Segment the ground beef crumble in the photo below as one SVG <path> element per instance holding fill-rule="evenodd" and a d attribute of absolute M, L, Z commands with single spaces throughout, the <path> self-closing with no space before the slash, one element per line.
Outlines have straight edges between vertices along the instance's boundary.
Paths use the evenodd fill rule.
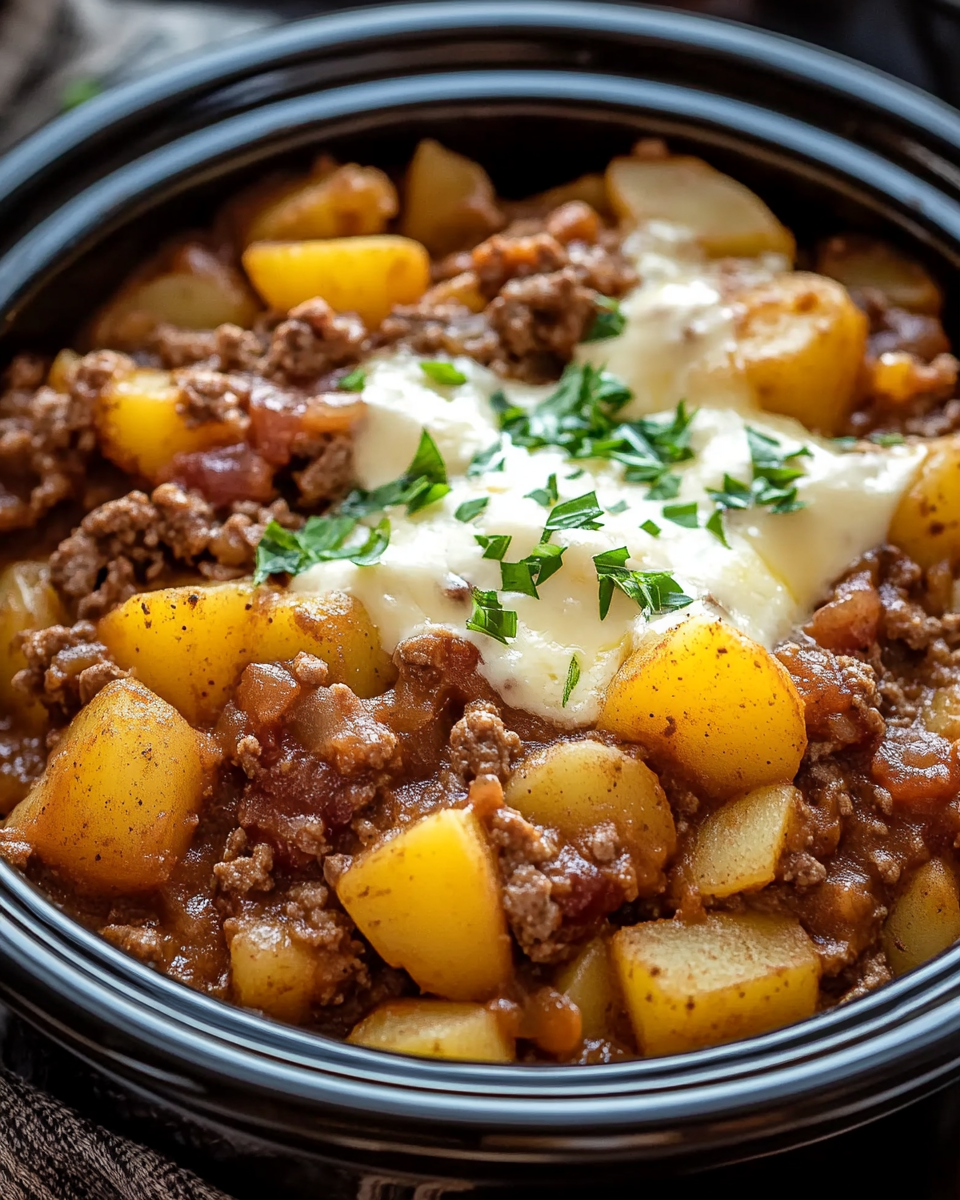
<path fill-rule="evenodd" d="M 64 724 L 112 680 L 126 677 L 130 674 L 113 662 L 105 646 L 96 640 L 96 629 L 91 621 L 82 621 L 71 627 L 55 626 L 22 635 L 21 647 L 28 666 L 14 676 L 13 685 L 27 701 L 40 701 L 49 712 L 56 725 Z"/>

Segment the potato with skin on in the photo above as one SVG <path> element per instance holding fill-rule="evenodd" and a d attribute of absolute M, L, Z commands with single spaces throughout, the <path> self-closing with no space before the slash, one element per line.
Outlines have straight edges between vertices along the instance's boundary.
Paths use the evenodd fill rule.
<path fill-rule="evenodd" d="M 640 742 L 657 756 L 680 767 L 702 791 L 718 799 L 794 779 L 807 745 L 803 704 L 787 671 L 766 649 L 730 625 L 705 614 L 690 616 L 663 632 L 649 634 L 622 667 L 608 688 L 598 725 L 626 741 Z"/>
<path fill-rule="evenodd" d="M 606 185 L 611 206 L 622 221 L 630 225 L 641 225 L 651 221 L 665 221 L 689 229 L 708 258 L 753 257 L 766 253 L 782 254 L 792 261 L 795 255 L 795 240 L 762 200 L 743 184 L 720 172 L 697 157 L 669 156 L 652 158 L 622 157 L 612 159 L 606 170 Z"/>
<path fill-rule="evenodd" d="M 586 944 L 574 960 L 560 969 L 555 980 L 555 987 L 569 998 L 581 1012 L 582 1034 L 585 1039 L 609 1039 L 614 1037 L 617 1018 L 623 1010 L 623 1002 L 610 954 L 609 936 L 601 934 Z"/>
<path fill-rule="evenodd" d="M 737 363 L 754 391 L 761 409 L 793 417 L 814 431 L 829 436 L 840 433 L 855 402 L 867 344 L 868 320 L 841 284 L 808 272 L 777 275 L 772 281 L 738 292 L 734 298 Z"/>
<path fill-rule="evenodd" d="M 941 439 L 931 444 L 915 479 L 900 501 L 890 526 L 889 540 L 925 569 L 946 561 L 954 567 L 960 564 L 960 437 Z"/>
<path fill-rule="evenodd" d="M 393 1000 L 381 1005 L 354 1027 L 347 1039 L 350 1043 L 382 1051 L 448 1060 L 505 1063 L 515 1061 L 514 1042 L 506 1034 L 495 1013 L 481 1004 L 425 999 Z"/>
<path fill-rule="evenodd" d="M 94 422 L 103 455 L 123 470 L 156 482 L 176 454 L 194 452 L 237 443 L 242 439 L 236 428 L 226 422 L 210 421 L 191 426 L 180 411 L 181 391 L 171 372 L 150 368 L 137 368 L 128 373 L 116 375 L 98 395 L 94 413 Z"/>
<path fill-rule="evenodd" d="M 869 289 L 880 292 L 889 305 L 922 314 L 937 316 L 942 311 L 943 297 L 940 288 L 922 265 L 884 241 L 863 235 L 845 234 L 830 238 L 818 248 L 816 267 L 818 273 L 835 279 L 853 293 Z"/>
<path fill-rule="evenodd" d="M 518 764 L 504 790 L 504 802 L 534 823 L 558 830 L 565 838 L 575 840 L 605 820 L 613 823 L 624 846 L 641 850 L 655 872 L 662 868 L 676 850 L 676 831 L 670 806 L 655 774 L 643 762 L 614 747 L 592 740 L 560 742 L 530 754 Z"/>
<path fill-rule="evenodd" d="M 806 1018 L 816 1011 L 821 966 L 813 943 L 794 918 L 747 913 L 710 914 L 701 922 L 688 924 L 675 920 L 650 921 L 618 931 L 612 942 L 613 958 L 640 1049 L 647 1057 L 676 1054 L 754 1036 Z"/>
<path fill-rule="evenodd" d="M 322 159 L 318 170 L 279 189 L 277 194 L 267 199 L 251 218 L 245 232 L 244 245 L 256 241 L 286 241 L 381 234 L 398 211 L 398 199 L 395 187 L 385 173 L 377 168 L 348 164 L 337 167 Z"/>
<path fill-rule="evenodd" d="M 236 1002 L 244 1007 L 258 1009 L 278 1020 L 299 1024 L 307 1016 L 316 991 L 317 952 L 306 944 L 297 940 L 278 922 L 250 916 L 235 919 L 235 928 L 229 939 L 232 990 Z"/>
<path fill-rule="evenodd" d="M 882 945 L 894 974 L 900 976 L 922 965 L 950 947 L 960 938 L 960 890 L 955 869 L 942 858 L 934 858 L 916 870 L 907 881 L 905 887 L 893 904 L 882 933 Z"/>
<path fill-rule="evenodd" d="M 462 249 L 468 249 L 504 226 L 505 218 L 497 203 L 492 183 L 484 168 L 469 158 L 449 150 L 433 139 L 424 139 L 418 145 L 408 168 L 405 181 L 400 229 L 403 234 L 424 244 L 433 256 L 440 257 Z"/>
<path fill-rule="evenodd" d="M 512 959 L 495 860 L 478 819 L 470 809 L 442 809 L 402 829 L 396 836 L 360 853 L 336 883 L 338 897 L 355 924 L 389 965 L 406 970 L 422 990 L 454 1001 L 485 1000 L 497 993 L 512 977 Z"/>
<path fill-rule="evenodd" d="M 698 830 L 685 876 L 704 895 L 720 899 L 740 892 L 757 890 L 772 882 L 789 838 L 798 823 L 802 796 L 793 785 L 781 784 L 756 789 L 741 797 L 730 800 L 708 817 Z"/>
<path fill-rule="evenodd" d="M 243 265 L 257 291 L 271 308 L 285 311 L 315 297 L 323 298 L 336 312 L 356 312 L 370 329 L 376 329 L 395 306 L 414 303 L 421 298 L 430 285 L 430 257 L 424 246 L 411 238 L 387 234 L 319 240 L 254 242 L 242 254 Z"/>
<path fill-rule="evenodd" d="M 0 574 L 0 706 L 4 711 L 17 714 L 18 721 L 34 732 L 44 729 L 47 723 L 46 710 L 38 701 L 28 702 L 13 686 L 13 676 L 28 666 L 19 642 L 19 634 L 62 623 L 66 618 L 60 599 L 50 582 L 48 565 L 44 562 L 26 560 L 9 564 Z"/>
<path fill-rule="evenodd" d="M 49 760 L 43 776 L 7 820 L 5 828 L 16 830 L 44 863 L 76 887 L 98 893 L 137 893 L 151 890 L 164 883 L 191 844 L 212 758 L 205 736 L 194 731 L 172 706 L 130 677 L 110 682 L 70 723 Z"/>

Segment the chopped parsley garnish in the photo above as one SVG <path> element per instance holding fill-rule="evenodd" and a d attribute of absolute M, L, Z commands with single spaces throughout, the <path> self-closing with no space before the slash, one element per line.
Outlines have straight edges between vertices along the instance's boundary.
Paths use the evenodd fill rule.
<path fill-rule="evenodd" d="M 649 490 L 647 495 L 650 500 L 666 500 L 675 498 L 679 493 L 682 480 L 678 474 L 671 472 L 664 472 Z"/>
<path fill-rule="evenodd" d="M 362 367 L 356 367 L 340 379 L 337 385 L 339 389 L 352 392 L 361 392 L 365 386 L 366 382 L 366 373 Z"/>
<path fill-rule="evenodd" d="M 745 426 L 752 466 L 752 480 L 749 485 L 725 473 L 721 490 L 708 489 L 708 494 L 717 507 L 706 527 L 728 546 L 722 523 L 722 512 L 731 509 L 742 510 L 757 506 L 768 507 L 773 514 L 785 514 L 805 508 L 805 503 L 799 500 L 796 481 L 806 473 L 796 460 L 812 455 L 806 446 L 789 453 L 783 453 L 779 440 L 749 426 Z"/>
<path fill-rule="evenodd" d="M 512 535 L 475 535 L 475 541 L 484 549 L 483 558 L 487 559 L 502 560 L 512 539 Z"/>
<path fill-rule="evenodd" d="M 859 439 L 853 436 L 842 436 L 831 439 L 834 446 L 842 452 L 849 452 L 857 447 Z"/>
<path fill-rule="evenodd" d="M 611 297 L 599 295 L 596 300 L 596 314 L 593 322 L 582 340 L 585 344 L 607 339 L 620 335 L 625 328 L 626 320 L 621 311 L 619 302 Z"/>
<path fill-rule="evenodd" d="M 459 505 L 455 512 L 455 516 L 456 520 L 466 523 L 472 520 L 477 516 L 485 509 L 489 502 L 489 497 L 482 497 L 466 501 Z"/>
<path fill-rule="evenodd" d="M 467 469 L 467 477 L 474 477 L 487 472 L 503 471 L 505 463 L 505 452 L 501 438 L 496 443 L 474 455 Z"/>
<path fill-rule="evenodd" d="M 685 607 L 693 602 L 693 598 L 685 595 L 671 574 L 665 571 L 633 571 L 624 565 L 630 554 L 626 546 L 597 555 L 594 559 L 599 585 L 599 605 L 600 619 L 604 620 L 608 613 L 614 590 L 619 590 L 636 602 L 645 617 L 676 610 Z"/>
<path fill-rule="evenodd" d="M 493 638 L 506 645 L 509 639 L 517 636 L 517 615 L 515 611 L 503 609 L 496 592 L 474 589 L 473 594 L 473 610 L 465 625 L 468 630 L 484 634 Z"/>
<path fill-rule="evenodd" d="M 529 498 L 533 499 L 543 506 L 548 508 L 552 505 L 557 503 L 558 499 L 557 479 L 556 474 L 550 474 L 546 487 L 537 489 L 527 494 L 525 498 Z"/>
<path fill-rule="evenodd" d="M 730 549 L 729 543 L 727 539 L 723 523 L 723 509 L 718 505 L 711 516 L 706 523 L 705 528 L 718 539 L 725 548 Z"/>
<path fill-rule="evenodd" d="M 699 527 L 698 510 L 696 501 L 687 503 L 675 505 L 666 505 L 663 509 L 663 516 L 668 520 L 682 527 L 694 529 Z"/>
<path fill-rule="evenodd" d="M 528 558 L 516 563 L 501 562 L 501 590 L 520 593 L 539 599 L 537 588 L 534 578 L 534 565 Z"/>
<path fill-rule="evenodd" d="M 544 527 L 543 540 L 549 542 L 553 533 L 559 530 L 579 528 L 594 530 L 602 527 L 602 523 L 597 519 L 604 515 L 604 511 L 598 502 L 595 492 L 589 492 L 580 497 L 558 504 L 550 511 Z"/>
<path fill-rule="evenodd" d="M 254 583 L 261 584 L 272 574 L 298 575 L 319 562 L 341 559 L 349 560 L 358 566 L 372 566 L 380 560 L 390 541 L 390 522 L 385 518 L 374 528 L 360 527 L 366 534 L 365 541 L 346 543 L 358 526 L 357 518 L 349 516 L 311 516 L 300 531 L 288 530 L 273 520 L 268 524 L 257 547 Z"/>
<path fill-rule="evenodd" d="M 640 528 L 646 532 L 651 536 L 655 538 L 659 537 L 661 533 L 661 527 L 656 524 L 653 520 L 649 519 L 640 524 Z"/>
<path fill-rule="evenodd" d="M 464 384 L 468 377 L 451 363 L 443 361 L 422 361 L 420 365 L 423 372 L 431 382 L 441 385 L 450 386 Z"/>
<path fill-rule="evenodd" d="M 380 511 L 394 505 L 405 505 L 409 516 L 442 499 L 450 491 L 444 461 L 431 435 L 423 429 L 416 455 L 405 473 L 396 480 L 369 491 L 354 489 L 342 503 L 339 510 L 344 515 L 357 517 Z"/>
<path fill-rule="evenodd" d="M 586 472 L 581 468 L 580 468 L 564 477 L 568 480 L 572 481 L 581 478 Z"/>
<path fill-rule="evenodd" d="M 580 680 L 581 670 L 576 654 L 571 657 L 565 684 L 562 701 L 562 708 L 566 707 L 572 693 Z"/>
<path fill-rule="evenodd" d="M 880 447 L 885 448 L 904 444 L 905 440 L 902 434 L 895 432 L 876 432 L 869 435 L 869 440 L 876 445 Z"/>
<path fill-rule="evenodd" d="M 618 515 L 627 510 L 628 506 L 627 502 L 624 500 L 620 500 L 606 510 L 609 515 Z"/>

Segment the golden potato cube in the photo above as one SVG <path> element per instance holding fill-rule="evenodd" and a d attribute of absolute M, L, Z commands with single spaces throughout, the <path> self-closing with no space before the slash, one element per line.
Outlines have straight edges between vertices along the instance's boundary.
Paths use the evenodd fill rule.
<path fill-rule="evenodd" d="M 330 682 L 347 684 L 361 699 L 381 695 L 396 680 L 396 670 L 390 657 L 383 651 L 378 632 L 360 602 L 345 593 L 337 592 L 320 595 L 262 589 L 257 590 L 253 612 L 253 626 L 249 641 L 250 661 L 265 662 L 293 659 L 302 650 L 326 661 L 330 671 Z"/>
<path fill-rule="evenodd" d="M 852 291 L 871 289 L 880 291 L 890 305 L 923 314 L 938 315 L 942 309 L 943 299 L 941 290 L 923 266 L 886 243 L 867 236 L 841 235 L 828 239 L 818 250 L 816 268 L 819 273 L 835 279 Z"/>
<path fill-rule="evenodd" d="M 52 362 L 48 373 L 47 384 L 57 392 L 65 393 L 69 391 L 80 356 L 77 352 L 66 348 L 59 351 Z"/>
<path fill-rule="evenodd" d="M 661 868 L 676 849 L 676 834 L 671 808 L 655 774 L 644 763 L 611 746 L 592 740 L 561 742 L 526 756 L 505 786 L 504 801 L 532 822 L 558 830 L 566 839 L 575 839 L 597 824 L 610 820 L 627 846 L 642 846 Z"/>
<path fill-rule="evenodd" d="M 784 784 L 758 788 L 739 798 L 727 802 L 707 818 L 698 830 L 686 876 L 704 895 L 720 898 L 739 892 L 759 889 L 772 882 L 789 836 L 798 821 L 801 794 L 791 785 Z"/>
<path fill-rule="evenodd" d="M 214 721 L 227 700 L 245 664 L 250 661 L 254 588 L 248 583 L 238 582 L 206 587 L 176 587 L 135 595 L 100 620 L 97 634 L 120 666 L 134 670 L 138 679 L 173 706 L 193 725 Z"/>
<path fill-rule="evenodd" d="M 276 196 L 271 198 L 255 213 L 246 231 L 245 243 L 270 240 L 287 241 L 369 235 L 382 233 L 390 219 L 398 213 L 397 191 L 386 174 L 377 168 L 348 164 L 291 183 Z"/>
<path fill-rule="evenodd" d="M 623 1008 L 617 979 L 612 965 L 608 938 L 601 935 L 589 942 L 572 962 L 563 967 L 556 977 L 555 987 L 569 998 L 581 1012 L 582 1034 L 585 1039 L 609 1039 L 614 1035 L 616 1020 Z"/>
<path fill-rule="evenodd" d="M 931 446 L 914 482 L 901 499 L 890 526 L 889 540 L 903 550 L 922 567 L 929 568 L 945 560 L 954 566 L 960 563 L 960 438 L 942 439 Z"/>
<path fill-rule="evenodd" d="M 528 202 L 544 209 L 551 210 L 573 201 L 579 201 L 587 204 L 601 215 L 607 217 L 613 215 L 605 175 L 597 173 L 583 175 L 567 183 L 555 186 L 530 198 Z"/>
<path fill-rule="evenodd" d="M 924 706 L 922 717 L 925 727 L 931 732 L 952 741 L 960 741 L 960 684 L 954 684 L 935 691 Z"/>
<path fill-rule="evenodd" d="M 665 632 L 648 636 L 622 667 L 608 689 L 598 725 L 626 740 L 643 743 L 652 751 L 682 767 L 699 787 L 715 797 L 726 797 L 766 785 L 790 781 L 795 776 L 807 744 L 803 704 L 787 671 L 768 651 L 730 625 L 704 615 L 689 617 Z"/>
<path fill-rule="evenodd" d="M 353 1044 L 395 1053 L 442 1059 L 498 1063 L 513 1062 L 515 1057 L 513 1042 L 504 1032 L 495 1014 L 480 1004 L 421 999 L 391 1001 L 383 1004 L 354 1027 L 347 1040 Z"/>
<path fill-rule="evenodd" d="M 795 239 L 759 197 L 742 184 L 695 157 L 676 156 L 659 159 L 613 158 L 606 171 L 607 190 L 613 209 L 623 221 L 636 225 L 655 220 L 667 221 L 691 230 L 708 257 L 753 257 L 771 251 L 794 258 Z"/>
<path fill-rule="evenodd" d="M 50 582 L 47 564 L 34 561 L 22 561 L 10 564 L 0 574 L 0 705 L 6 712 L 15 713 L 30 729 L 40 729 L 46 724 L 46 711 L 39 702 L 29 703 L 11 686 L 14 675 L 28 665 L 19 644 L 19 634 L 60 623 L 66 619 L 58 596 Z"/>
<path fill-rule="evenodd" d="M 419 143 L 409 166 L 405 182 L 401 232 L 426 246 L 432 255 L 439 257 L 474 245 L 504 225 L 504 217 L 497 205 L 493 186 L 485 170 L 477 163 L 444 147 L 433 139 L 424 139 Z"/>
<path fill-rule="evenodd" d="M 812 942 L 794 918 L 749 914 L 710 914 L 702 923 L 686 924 L 673 920 L 652 921 L 619 931 L 612 940 L 613 957 L 638 1043 L 646 1055 L 657 1056 L 679 1053 L 754 1036 L 813 1015 L 817 1005 L 820 965 Z"/>
<path fill-rule="evenodd" d="M 31 794 L 13 811 L 5 826 L 20 832 L 46 866 L 54 869 L 73 885 L 99 892 L 143 892 L 162 885 L 191 843 L 205 784 L 206 751 L 203 740 L 172 707 L 135 679 L 111 681 L 80 713 L 68 727 Z"/>
<path fill-rule="evenodd" d="M 372 235 L 364 237 L 282 242 L 254 242 L 243 253 L 243 263 L 255 288 L 271 307 L 285 311 L 311 298 L 320 297 L 338 312 L 357 312 L 371 330 L 376 328 L 396 305 L 409 304 L 419 299 L 430 285 L 430 258 L 424 246 L 410 238 L 391 235 Z"/>
<path fill-rule="evenodd" d="M 140 367 L 128 374 L 116 377 L 101 392 L 97 401 L 94 418 L 102 452 L 108 459 L 127 472 L 157 481 L 164 467 L 179 453 L 189 453 L 238 442 L 239 436 L 234 426 L 212 420 L 191 427 L 178 410 L 181 394 L 171 372 Z"/>
<path fill-rule="evenodd" d="M 841 430 L 856 399 L 858 381 L 866 349 L 868 320 L 840 284 L 813 274 L 796 271 L 740 293 L 737 299 L 737 360 L 764 410 L 793 417 L 811 429 L 829 436 Z"/>
<path fill-rule="evenodd" d="M 894 975 L 900 976 L 922 965 L 947 949 L 960 938 L 960 891 L 954 867 L 942 859 L 934 858 L 915 871 L 909 879 L 904 890 L 895 901 L 883 929 L 882 944 Z"/>
<path fill-rule="evenodd" d="M 307 1017 L 316 989 L 317 952 L 306 944 L 297 940 L 278 922 L 250 917 L 238 919 L 236 929 L 230 939 L 231 980 L 235 1002 L 245 1007 L 259 1009 L 278 1020 L 298 1024 Z"/>
<path fill-rule="evenodd" d="M 391 966 L 405 969 L 423 990 L 453 1000 L 482 1000 L 490 997 L 509 980 L 512 970 L 511 954 L 495 861 L 478 820 L 470 810 L 443 809 L 405 828 L 397 836 L 357 856 L 336 885 L 339 899 L 364 936 Z"/>

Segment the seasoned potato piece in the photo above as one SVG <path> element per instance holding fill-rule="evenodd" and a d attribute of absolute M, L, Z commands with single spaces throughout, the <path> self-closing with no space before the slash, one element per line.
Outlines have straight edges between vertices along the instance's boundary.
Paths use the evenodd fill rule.
<path fill-rule="evenodd" d="M 245 243 L 267 240 L 297 240 L 369 235 L 382 233 L 390 219 L 398 213 L 397 191 L 388 177 L 377 168 L 347 164 L 331 170 L 322 170 L 283 188 L 280 194 L 270 199 L 255 213 L 246 231 Z"/>
<path fill-rule="evenodd" d="M 600 822 L 611 821 L 627 846 L 642 846 L 660 868 L 676 850 L 676 832 L 670 807 L 656 776 L 645 764 L 612 747 L 591 740 L 559 743 L 527 756 L 510 779 L 504 793 L 505 802 L 533 822 L 556 829 L 566 838 L 575 839 Z"/>
<path fill-rule="evenodd" d="M 439 257 L 472 246 L 504 225 L 504 217 L 497 205 L 493 186 L 485 170 L 477 163 L 444 147 L 433 139 L 424 139 L 418 145 L 408 169 L 405 184 L 401 232 L 425 245 L 432 255 Z"/>
<path fill-rule="evenodd" d="M 690 879 L 704 895 L 720 898 L 739 892 L 761 888 L 774 880 L 777 866 L 799 814 L 800 792 L 791 785 L 775 785 L 756 789 L 744 796 L 728 802 L 708 817 L 698 831 L 688 871 Z"/>
<path fill-rule="evenodd" d="M 421 999 L 391 1001 L 379 1006 L 353 1029 L 347 1040 L 354 1044 L 396 1053 L 443 1059 L 500 1063 L 513 1062 L 515 1057 L 513 1043 L 505 1034 L 495 1014 L 480 1004 Z"/>
<path fill-rule="evenodd" d="M 649 635 L 623 666 L 608 689 L 598 725 L 625 739 L 639 742 L 685 769 L 706 792 L 721 798 L 794 778 L 807 744 L 803 706 L 788 672 L 768 651 L 731 626 L 703 615 L 690 617 L 660 634 Z"/>
<path fill-rule="evenodd" d="M 803 271 L 779 276 L 771 282 L 741 292 L 737 298 L 737 358 L 763 409 L 796 418 L 812 430 L 829 435 L 838 433 L 854 404 L 858 379 L 866 349 L 867 319 L 840 284 Z"/>
<path fill-rule="evenodd" d="M 673 920 L 652 921 L 621 930 L 612 940 L 613 957 L 637 1039 L 644 1053 L 651 1056 L 679 1053 L 757 1035 L 813 1015 L 816 1008 L 820 969 L 813 944 L 794 918 L 727 913 L 708 915 L 702 923 L 686 924 Z"/>
<path fill-rule="evenodd" d="M 299 1023 L 305 1018 L 316 991 L 317 952 L 307 945 L 295 939 L 277 922 L 250 917 L 240 919 L 230 941 L 231 979 L 236 1002 L 246 1007 L 259 1009 L 278 1020 Z"/>
<path fill-rule="evenodd" d="M 396 673 L 391 658 L 383 651 L 377 631 L 361 603 L 345 593 L 331 593 L 322 596 L 258 589 L 253 613 L 254 626 L 249 643 L 250 661 L 270 662 L 294 658 L 302 650 L 324 659 L 330 670 L 330 682 L 347 684 L 361 698 L 380 695 L 395 681 Z"/>
<path fill-rule="evenodd" d="M 928 730 L 950 741 L 960 741 L 960 683 L 935 690 L 924 708 L 922 715 L 924 724 Z"/>
<path fill-rule="evenodd" d="M 607 168 L 606 183 L 612 207 L 621 219 L 630 224 L 640 224 L 654 220 L 668 221 L 690 229 L 708 257 L 751 257 L 774 251 L 793 259 L 796 250 L 793 236 L 776 218 L 763 201 L 745 186 L 695 157 L 676 156 L 648 160 L 632 157 L 614 158 Z"/>
<path fill-rule="evenodd" d="M 613 214 L 605 176 L 599 173 L 583 175 L 565 184 L 556 186 L 529 198 L 528 204 L 551 210 L 573 201 L 580 201 L 587 204 L 602 216 L 610 218 Z"/>
<path fill-rule="evenodd" d="M 48 385 L 56 391 L 63 393 L 68 392 L 74 375 L 76 365 L 80 360 L 80 355 L 75 351 L 68 349 L 62 349 L 56 355 L 49 370 L 47 381 Z"/>
<path fill-rule="evenodd" d="M 23 561 L 9 565 L 0 574 L 0 706 L 7 711 L 14 712 L 33 729 L 41 729 L 46 723 L 45 709 L 38 703 L 28 704 L 12 685 L 13 676 L 28 665 L 18 643 L 18 635 L 24 631 L 40 629 L 63 622 L 65 616 L 58 597 L 49 580 L 49 571 L 45 562 Z"/>
<path fill-rule="evenodd" d="M 901 499 L 890 526 L 889 540 L 903 550 L 922 567 L 929 568 L 945 560 L 956 566 L 960 561 L 960 438 L 951 438 L 932 444 L 914 482 Z"/>
<path fill-rule="evenodd" d="M 115 377 L 98 396 L 94 419 L 103 454 L 123 470 L 157 481 L 164 468 L 177 453 L 188 453 L 235 443 L 242 439 L 236 429 L 227 423 L 212 421 L 190 426 L 178 410 L 180 391 L 171 372 L 139 367 L 128 374 Z"/>
<path fill-rule="evenodd" d="M 105 893 L 147 891 L 162 884 L 190 845 L 204 788 L 206 755 L 204 736 L 196 733 L 172 707 L 135 679 L 111 681 L 69 725 L 33 791 L 11 814 L 6 827 L 18 830 L 42 861 L 74 885 Z"/>
<path fill-rule="evenodd" d="M 433 306 L 443 304 L 461 304 L 476 313 L 483 312 L 488 300 L 480 293 L 476 276 L 468 271 L 436 284 L 424 294 L 423 304 Z"/>
<path fill-rule="evenodd" d="M 611 961 L 608 939 L 601 935 L 589 942 L 575 959 L 559 972 L 554 985 L 580 1009 L 582 1024 L 582 1034 L 585 1039 L 609 1038 L 613 1036 L 616 1019 L 622 1008 L 619 986 Z"/>
<path fill-rule="evenodd" d="M 243 253 L 243 263 L 256 289 L 272 308 L 286 310 L 314 297 L 320 297 L 338 312 L 357 312 L 369 328 L 376 328 L 396 305 L 413 303 L 423 295 L 430 283 L 430 258 L 424 246 L 410 238 L 391 235 L 372 235 L 365 237 L 337 238 L 322 240 L 253 243 Z"/>
<path fill-rule="evenodd" d="M 909 879 L 904 890 L 895 901 L 884 927 L 882 941 L 887 958 L 895 975 L 900 976 L 922 965 L 954 944 L 960 937 L 960 890 L 954 868 L 942 859 L 935 858 L 917 869 Z"/>
<path fill-rule="evenodd" d="M 478 819 L 470 810 L 441 810 L 405 828 L 395 837 L 359 855 L 337 883 L 338 898 L 365 937 L 391 966 L 405 968 L 422 989 L 453 1000 L 485 1000 L 511 978 L 511 953 L 495 864 Z"/>
<path fill-rule="evenodd" d="M 843 235 L 831 238 L 819 247 L 816 266 L 818 273 L 834 278 L 851 291 L 873 289 L 880 292 L 891 306 L 929 315 L 939 315 L 944 300 L 941 291 L 929 274 L 919 263 L 903 254 L 885 242 L 864 235 Z"/>

